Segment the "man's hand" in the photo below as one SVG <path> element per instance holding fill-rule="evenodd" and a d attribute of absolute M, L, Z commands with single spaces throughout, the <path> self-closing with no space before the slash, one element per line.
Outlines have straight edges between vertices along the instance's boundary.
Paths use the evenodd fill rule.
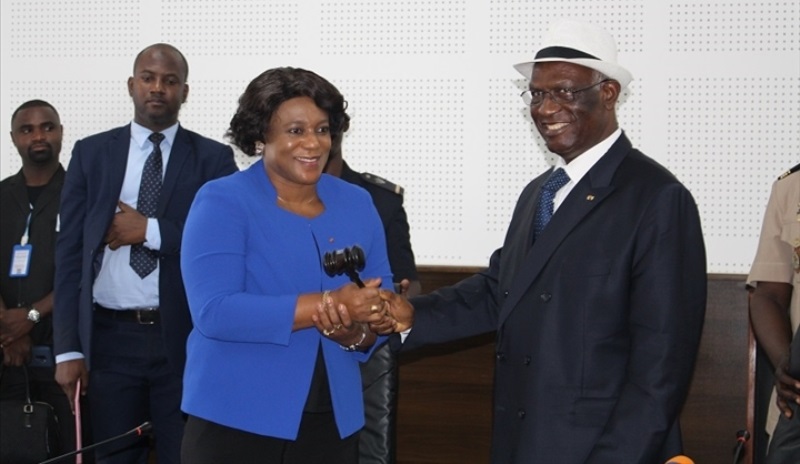
<path fill-rule="evenodd" d="M 370 322 L 368 326 L 371 331 L 379 335 L 388 335 L 395 332 L 398 324 L 396 320 L 389 314 L 389 304 L 382 300 L 379 311 L 382 316 L 381 320 Z"/>
<path fill-rule="evenodd" d="M 791 377 L 788 373 L 789 360 L 789 356 L 785 355 L 781 360 L 775 370 L 775 385 L 777 396 L 776 402 L 778 407 L 787 419 L 792 417 L 792 410 L 788 405 L 791 403 L 800 404 L 800 381 Z"/>
<path fill-rule="evenodd" d="M 29 334 L 35 324 L 27 319 L 28 308 L 14 308 L 12 309 L 0 309 L 0 345 L 5 346 L 10 345 L 17 340 Z"/>
<path fill-rule="evenodd" d="M 147 222 L 147 218 L 129 205 L 120 201 L 118 203 L 120 211 L 116 213 L 106 235 L 105 240 L 109 247 L 113 250 L 115 250 L 122 246 L 140 244 L 144 242 L 146 237 Z"/>
<path fill-rule="evenodd" d="M 29 335 L 24 335 L 13 342 L 3 345 L 3 366 L 23 366 L 29 362 L 31 355 L 31 351 L 32 341 Z"/>
<path fill-rule="evenodd" d="M 88 381 L 89 383 L 88 372 L 84 359 L 77 359 L 58 363 L 56 366 L 55 378 L 68 398 L 73 414 L 75 411 L 75 406 L 74 402 L 76 386 L 79 379 L 81 386 L 81 395 L 85 395 L 88 389 Z"/>
<path fill-rule="evenodd" d="M 397 322 L 394 328 L 395 332 L 402 332 L 408 330 L 413 326 L 414 318 L 414 308 L 405 297 L 396 293 L 385 290 L 381 290 L 381 297 L 386 303 L 389 315 Z"/>
<path fill-rule="evenodd" d="M 407 298 L 410 298 L 419 295 L 421 292 L 421 283 L 417 280 L 411 281 L 408 279 L 402 279 L 399 283 L 395 282 L 394 286 L 395 288 L 395 292 Z"/>

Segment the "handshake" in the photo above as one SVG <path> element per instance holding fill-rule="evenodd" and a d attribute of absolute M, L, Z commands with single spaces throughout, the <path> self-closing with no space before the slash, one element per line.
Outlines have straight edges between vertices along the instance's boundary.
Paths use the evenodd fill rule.
<path fill-rule="evenodd" d="M 324 336 L 338 343 L 347 351 L 366 351 L 375 341 L 377 336 L 406 331 L 412 327 L 414 319 L 414 311 L 406 296 L 409 283 L 406 279 L 397 285 L 399 293 L 380 288 L 381 278 L 374 278 L 363 281 L 363 287 L 354 283 L 349 283 L 335 290 L 323 292 L 321 300 L 317 304 L 316 313 L 311 316 L 315 326 Z"/>

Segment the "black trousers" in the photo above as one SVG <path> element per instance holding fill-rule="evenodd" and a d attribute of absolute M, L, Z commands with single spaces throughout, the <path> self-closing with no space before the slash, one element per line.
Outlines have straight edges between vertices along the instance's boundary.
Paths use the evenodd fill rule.
<path fill-rule="evenodd" d="M 301 422 L 299 434 L 295 441 L 281 439 L 254 434 L 221 425 L 190 415 L 185 426 L 181 452 L 181 464 L 217 464 L 221 463 L 254 464 L 356 464 L 358 460 L 358 433 L 341 440 L 335 423 L 333 413 L 304 413 Z"/>
<path fill-rule="evenodd" d="M 778 423 L 771 439 L 765 463 L 770 464 L 797 464 L 800 460 L 800 406 L 793 404 L 789 404 L 793 411 L 793 415 L 791 419 L 787 419 L 783 414 L 780 415 Z"/>
<path fill-rule="evenodd" d="M 113 319 L 106 313 L 96 311 L 94 318 L 94 331 L 92 343 L 93 357 L 88 395 L 92 415 L 91 419 L 95 443 L 111 438 L 130 430 L 146 421 L 152 422 L 158 464 L 178 464 L 180 459 L 180 448 L 184 422 L 180 407 L 182 388 L 182 379 L 176 368 L 170 365 L 167 359 L 160 324 L 144 325 L 133 322 Z M 149 437 L 130 436 L 99 447 L 95 454 L 98 464 L 147 464 L 150 447 Z"/>

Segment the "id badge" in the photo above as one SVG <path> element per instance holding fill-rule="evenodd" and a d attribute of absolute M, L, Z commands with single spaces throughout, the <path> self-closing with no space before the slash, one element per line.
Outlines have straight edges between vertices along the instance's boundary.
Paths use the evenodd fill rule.
<path fill-rule="evenodd" d="M 11 278 L 20 278 L 28 276 L 31 259 L 32 245 L 30 244 L 22 245 L 18 244 L 13 247 L 10 272 L 9 274 Z"/>

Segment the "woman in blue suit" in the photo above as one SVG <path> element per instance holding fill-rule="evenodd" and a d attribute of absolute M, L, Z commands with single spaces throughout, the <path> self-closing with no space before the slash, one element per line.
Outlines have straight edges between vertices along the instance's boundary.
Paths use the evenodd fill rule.
<path fill-rule="evenodd" d="M 392 282 L 381 221 L 367 192 L 322 172 L 329 155 L 332 134 L 339 134 L 348 118 L 345 99 L 333 85 L 313 72 L 288 67 L 265 71 L 247 86 L 227 135 L 244 153 L 262 158 L 246 170 L 206 184 L 198 193 L 185 224 L 181 265 L 194 326 L 188 340 L 182 409 L 188 414 L 181 455 L 185 463 L 255 462 L 264 463 L 356 463 L 358 459 L 358 432 L 365 420 L 358 363 L 366 360 L 379 339 L 371 329 L 379 332 L 392 323 L 383 313 L 379 288 L 391 288 Z M 344 275 L 327 276 L 323 266 L 324 254 L 358 245 L 365 253 L 364 288 L 350 282 Z"/>

